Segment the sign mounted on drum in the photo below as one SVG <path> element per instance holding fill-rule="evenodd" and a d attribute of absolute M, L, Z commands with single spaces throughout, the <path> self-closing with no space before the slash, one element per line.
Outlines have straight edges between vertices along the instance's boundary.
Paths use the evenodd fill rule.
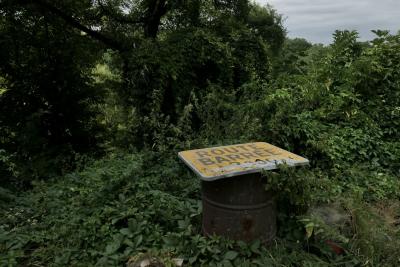
<path fill-rule="evenodd" d="M 192 150 L 179 152 L 179 156 L 203 181 L 211 181 L 229 177 L 258 172 L 265 170 L 277 169 L 279 164 L 286 164 L 290 166 L 295 166 L 306 165 L 310 162 L 305 158 L 265 142 L 250 143 L 233 145 L 216 147 Z"/>

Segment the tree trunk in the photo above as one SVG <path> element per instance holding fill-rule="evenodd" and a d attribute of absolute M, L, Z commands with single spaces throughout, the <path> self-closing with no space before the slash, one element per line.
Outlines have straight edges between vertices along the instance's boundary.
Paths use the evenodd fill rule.
<path fill-rule="evenodd" d="M 147 15 L 146 17 L 148 18 L 144 26 L 144 33 L 145 37 L 152 38 L 156 38 L 159 28 L 161 21 L 162 16 L 166 14 L 167 11 L 166 0 L 150 0 L 148 3 Z"/>

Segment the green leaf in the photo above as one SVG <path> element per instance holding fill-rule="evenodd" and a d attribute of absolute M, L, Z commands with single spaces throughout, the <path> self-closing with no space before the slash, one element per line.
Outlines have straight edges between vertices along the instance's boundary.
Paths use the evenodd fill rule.
<path fill-rule="evenodd" d="M 120 228 L 120 233 L 126 236 L 132 236 L 132 231 L 131 233 L 130 229 L 126 228 L 122 228 L 121 230 Z"/>
<path fill-rule="evenodd" d="M 250 248 L 253 253 L 260 253 L 259 248 L 260 248 L 260 244 L 261 244 L 260 240 L 257 240 L 253 242 Z"/>
<path fill-rule="evenodd" d="M 138 235 L 135 244 L 136 242 L 136 247 L 137 247 L 142 243 L 143 237 L 142 235 Z"/>
<path fill-rule="evenodd" d="M 226 254 L 225 252 L 224 259 L 229 260 L 234 260 L 238 255 L 239 254 L 235 251 L 228 251 Z"/>
<path fill-rule="evenodd" d="M 106 247 L 106 251 L 105 251 L 107 255 L 110 255 L 116 252 L 120 247 L 120 242 L 116 241 L 115 241 L 112 243 L 107 245 Z"/>
<path fill-rule="evenodd" d="M 306 236 L 308 240 L 312 235 L 314 230 L 314 223 L 310 222 L 312 223 L 308 223 L 306 226 L 305 224 Z"/>

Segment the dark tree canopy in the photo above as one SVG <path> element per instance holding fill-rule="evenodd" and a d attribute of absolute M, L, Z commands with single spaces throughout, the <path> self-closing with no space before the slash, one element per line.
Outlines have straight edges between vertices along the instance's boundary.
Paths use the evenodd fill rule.
<path fill-rule="evenodd" d="M 138 144 L 151 143 L 155 133 L 148 118 L 155 115 L 160 121 L 176 124 L 183 110 L 194 97 L 200 98 L 213 88 L 220 87 L 226 92 L 233 92 L 253 78 L 267 79 L 270 72 L 270 54 L 282 46 L 285 33 L 282 27 L 280 17 L 272 9 L 260 7 L 248 1 L 150 0 L 135 1 L 113 0 L 79 1 L 17 0 L 2 0 L 0 7 L 1 60 L 0 75 L 4 81 L 6 90 L 0 97 L 1 108 L 0 123 L 2 130 L 2 143 L 11 151 L 17 151 L 22 160 L 46 153 L 51 158 L 59 150 L 87 151 L 96 146 L 94 104 L 102 100 L 103 89 L 93 84 L 91 70 L 107 49 L 114 50 L 113 63 L 115 70 L 121 73 L 121 82 L 113 89 L 119 96 L 127 112 L 133 108 L 139 119 L 137 126 L 139 139 Z M 200 127 L 202 119 L 193 120 L 194 127 Z"/>

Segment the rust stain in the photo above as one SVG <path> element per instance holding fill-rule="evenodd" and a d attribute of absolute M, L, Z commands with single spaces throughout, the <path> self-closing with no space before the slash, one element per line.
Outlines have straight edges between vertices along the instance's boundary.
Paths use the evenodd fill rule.
<path fill-rule="evenodd" d="M 243 218 L 242 223 L 243 231 L 247 232 L 251 232 L 250 231 L 253 225 L 253 220 L 251 216 L 247 215 Z"/>

